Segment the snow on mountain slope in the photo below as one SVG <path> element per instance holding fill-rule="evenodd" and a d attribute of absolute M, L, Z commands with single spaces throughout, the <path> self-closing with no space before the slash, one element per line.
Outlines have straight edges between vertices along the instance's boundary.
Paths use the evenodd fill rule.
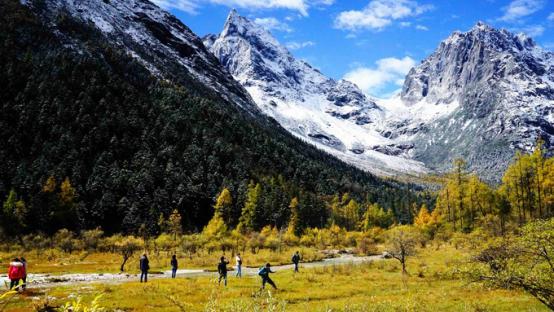
<path fill-rule="evenodd" d="M 384 120 L 385 112 L 369 98 L 355 85 L 347 81 L 336 81 L 327 77 L 305 62 L 297 59 L 265 29 L 243 17 L 233 10 L 228 17 L 223 30 L 219 35 L 209 35 L 204 38 L 204 43 L 234 77 L 238 81 L 243 85 L 263 112 L 277 120 L 281 125 L 295 135 L 340 158 L 363 169 L 382 174 L 394 174 L 400 172 L 420 173 L 426 171 L 422 164 L 404 157 L 407 153 L 397 148 L 394 141 L 385 137 L 375 130 L 375 126 Z"/>
<path fill-rule="evenodd" d="M 53 28 L 57 27 L 58 17 L 68 14 L 75 18 L 98 28 L 111 41 L 124 48 L 155 75 L 170 80 L 184 80 L 188 83 L 198 83 L 209 87 L 221 97 L 244 108 L 250 112 L 257 113 L 257 108 L 248 94 L 221 66 L 211 53 L 207 51 L 200 38 L 193 33 L 189 28 L 172 15 L 146 0 L 50 0 L 46 1 L 32 0 L 20 0 L 23 4 L 28 6 L 45 19 L 49 21 Z M 67 44 L 78 47 L 73 38 L 67 37 Z M 59 36 L 65 35 L 60 31 Z"/>
<path fill-rule="evenodd" d="M 466 33 L 456 32 L 440 44 L 436 51 L 419 65 L 411 70 L 407 76 L 400 97 L 379 103 L 389 112 L 394 112 L 380 132 L 385 136 L 399 142 L 409 142 L 414 145 L 413 156 L 433 169 L 445 170 L 454 158 L 462 157 L 468 161 L 469 166 L 491 180 L 497 180 L 513 156 L 516 149 L 531 150 L 539 138 L 543 139 L 547 148 L 554 145 L 554 55 L 536 45 L 532 39 L 521 34 L 516 35 L 504 30 L 499 30 L 480 22 Z"/>

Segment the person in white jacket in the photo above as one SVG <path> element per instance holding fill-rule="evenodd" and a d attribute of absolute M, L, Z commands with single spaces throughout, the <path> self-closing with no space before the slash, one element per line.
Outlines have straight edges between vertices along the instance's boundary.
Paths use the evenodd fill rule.
<path fill-rule="evenodd" d="M 242 278 L 242 259 L 240 253 L 237 253 L 236 258 L 235 256 L 236 264 L 236 270 L 237 268 L 236 277 Z"/>

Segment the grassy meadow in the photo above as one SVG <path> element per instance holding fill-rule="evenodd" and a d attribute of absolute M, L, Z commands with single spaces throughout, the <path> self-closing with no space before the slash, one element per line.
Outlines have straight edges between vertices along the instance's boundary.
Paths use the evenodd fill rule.
<path fill-rule="evenodd" d="M 97 305 L 109 311 L 548 311 L 541 303 L 532 297 L 519 291 L 490 289 L 478 283 L 471 283 L 461 278 L 459 273 L 469 259 L 470 249 L 463 248 L 457 249 L 450 245 L 430 246 L 419 250 L 418 255 L 408 260 L 408 276 L 402 276 L 399 261 L 390 259 L 355 265 L 341 265 L 307 269 L 296 275 L 288 269 L 271 275 L 279 290 L 260 291 L 260 281 L 258 277 L 235 278 L 230 272 L 228 287 L 217 285 L 216 277 L 178 278 L 174 280 L 166 279 L 152 279 L 147 285 L 136 282 L 80 284 L 43 289 L 32 289 L 23 294 L 15 296 L 0 309 L 6 311 L 51 311 L 47 307 L 59 307 L 66 303 L 81 300 L 83 306 L 90 308 L 93 300 L 97 297 Z M 102 265 L 107 265 L 109 259 L 99 257 Z M 207 259 L 217 262 L 217 256 L 213 255 Z M 284 252 L 282 257 L 289 258 L 289 254 Z M 82 268 L 94 269 L 83 264 Z M 80 267 L 76 265 L 65 269 Z"/>

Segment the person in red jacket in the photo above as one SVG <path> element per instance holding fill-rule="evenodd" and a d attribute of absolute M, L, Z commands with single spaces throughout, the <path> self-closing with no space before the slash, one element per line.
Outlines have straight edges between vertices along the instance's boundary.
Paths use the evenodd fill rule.
<path fill-rule="evenodd" d="M 23 278 L 25 274 L 24 270 L 25 270 L 22 262 L 17 258 L 10 263 L 10 264 L 8 272 L 8 277 L 10 280 L 10 289 L 13 289 L 18 290 L 19 281 Z"/>

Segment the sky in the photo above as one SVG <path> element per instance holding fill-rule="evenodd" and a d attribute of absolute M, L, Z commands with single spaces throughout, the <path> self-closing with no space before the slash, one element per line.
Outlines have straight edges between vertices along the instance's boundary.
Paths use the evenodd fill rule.
<path fill-rule="evenodd" d="M 152 0 L 158 5 L 170 11 L 200 36 L 221 31 L 229 11 L 234 8 L 241 14 L 265 27 L 298 58 L 302 59 L 334 79 L 347 79 L 357 84 L 364 92 L 377 97 L 387 97 L 400 89 L 406 73 L 435 50 L 439 43 L 456 30 L 467 31 L 480 20 L 497 28 L 505 28 L 513 32 L 524 32 L 544 48 L 554 51 L 554 0 L 356 0 Z"/>

